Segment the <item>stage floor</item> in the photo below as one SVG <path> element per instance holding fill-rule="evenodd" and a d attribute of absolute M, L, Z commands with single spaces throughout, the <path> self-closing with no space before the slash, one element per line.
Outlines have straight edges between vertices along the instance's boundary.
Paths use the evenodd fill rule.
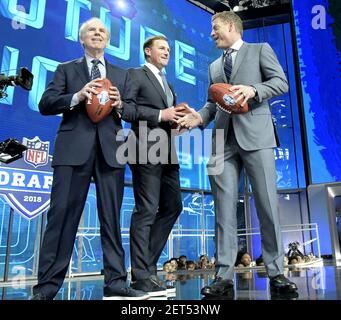
<path fill-rule="evenodd" d="M 266 300 L 279 299 L 288 300 L 292 299 L 299 300 L 341 300 L 341 267 L 336 267 L 332 265 L 306 267 L 286 270 L 285 275 L 297 284 L 298 288 L 298 296 L 271 296 L 269 288 L 269 281 L 264 272 L 252 270 L 242 271 L 235 274 L 235 283 L 234 300 Z M 197 271 L 192 272 L 182 271 L 175 274 L 171 274 L 159 273 L 160 278 L 164 279 L 167 277 L 173 284 L 176 288 L 176 293 L 165 297 L 157 297 L 152 299 L 157 300 L 200 300 L 204 297 L 199 293 L 202 287 L 212 282 L 214 278 L 214 271 Z M 103 276 L 88 276 L 86 277 L 79 277 L 67 278 L 63 286 L 56 297 L 56 300 L 102 300 L 103 296 Z M 0 284 L 0 296 L 2 300 L 30 300 L 32 287 L 36 281 L 24 281 L 20 278 L 13 282 Z"/>

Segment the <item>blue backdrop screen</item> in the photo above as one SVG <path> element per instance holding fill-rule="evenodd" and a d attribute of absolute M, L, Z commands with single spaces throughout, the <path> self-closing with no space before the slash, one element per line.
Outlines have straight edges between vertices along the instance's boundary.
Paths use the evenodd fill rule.
<path fill-rule="evenodd" d="M 310 0 L 308 6 L 304 1 L 293 0 L 294 12 L 300 67 L 303 100 L 311 171 L 312 183 L 320 183 L 341 181 L 341 137 L 340 130 L 341 114 L 340 110 L 341 102 L 341 75 L 340 71 L 341 55 L 341 33 L 340 28 L 341 14 L 341 1 L 327 0 Z"/>
<path fill-rule="evenodd" d="M 52 154 L 54 139 L 60 120 L 60 116 L 42 117 L 37 110 L 40 98 L 58 63 L 81 57 L 83 53 L 78 37 L 78 30 L 81 23 L 92 16 L 101 17 L 111 31 L 111 40 L 105 54 L 110 62 L 123 68 L 136 67 L 144 63 L 142 46 L 145 39 L 153 34 L 163 34 L 168 37 L 171 49 L 171 58 L 167 70 L 167 77 L 174 86 L 178 96 L 178 101 L 185 101 L 198 110 L 204 105 L 207 95 L 207 65 L 221 54 L 215 47 L 210 36 L 210 14 L 190 4 L 184 0 L 176 1 L 147 1 L 131 0 L 111 1 L 69 0 L 48 1 L 44 0 L 18 1 L 6 0 L 0 3 L 0 24 L 2 37 L 0 41 L 0 55 L 1 71 L 12 74 L 20 67 L 27 66 L 35 76 L 32 90 L 28 93 L 20 88 L 7 88 L 8 97 L 0 100 L 0 139 L 11 137 L 32 139 L 37 136 L 42 140 L 49 142 L 49 153 Z M 278 188 L 296 188 L 305 184 L 298 175 L 300 162 L 295 153 L 300 153 L 300 142 L 296 148 L 292 132 L 284 131 L 282 139 L 282 147 L 276 151 L 279 179 Z M 273 46 L 289 78 L 292 72 L 290 63 L 291 45 L 290 35 L 287 24 L 274 27 L 247 31 L 244 38 L 248 41 L 268 41 Z M 210 147 L 210 135 L 204 141 L 205 145 L 201 157 L 203 164 L 193 164 L 193 153 L 180 153 L 181 169 L 181 182 L 183 187 L 188 187 L 209 189 L 205 166 L 209 154 L 207 151 Z M 282 113 L 277 117 L 292 131 L 292 114 L 297 107 L 290 94 L 272 101 L 274 113 Z M 127 170 L 127 181 L 131 178 L 129 170 Z M 283 128 L 283 123 L 277 126 Z"/>

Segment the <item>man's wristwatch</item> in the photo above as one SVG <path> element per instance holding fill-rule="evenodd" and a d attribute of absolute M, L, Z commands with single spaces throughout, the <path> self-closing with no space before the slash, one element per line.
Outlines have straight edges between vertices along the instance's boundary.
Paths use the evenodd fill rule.
<path fill-rule="evenodd" d="M 256 88 L 253 86 L 250 87 L 253 89 L 253 90 L 255 94 L 255 98 L 256 97 L 258 93 Z"/>

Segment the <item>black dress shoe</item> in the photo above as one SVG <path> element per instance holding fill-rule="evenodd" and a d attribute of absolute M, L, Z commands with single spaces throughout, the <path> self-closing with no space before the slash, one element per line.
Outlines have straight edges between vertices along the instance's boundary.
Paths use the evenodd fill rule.
<path fill-rule="evenodd" d="M 158 284 L 161 288 L 166 289 L 168 295 L 169 294 L 174 293 L 176 292 L 176 288 L 170 283 L 166 283 L 160 279 L 157 275 L 152 275 L 148 278 L 150 279 Z"/>
<path fill-rule="evenodd" d="M 217 278 L 210 286 L 206 286 L 202 288 L 201 293 L 203 295 L 207 297 L 211 297 L 232 296 L 233 298 L 233 294 L 234 292 L 233 287 L 234 285 L 232 280 L 228 279 Z"/>
<path fill-rule="evenodd" d="M 216 301 L 218 300 L 220 301 L 224 300 L 225 301 L 230 300 L 234 300 L 234 290 L 231 290 L 231 292 L 227 294 L 229 295 L 217 296 L 205 296 L 200 300 L 205 301 L 214 301 L 212 300 Z"/>
<path fill-rule="evenodd" d="M 51 300 L 49 299 L 44 295 L 41 293 L 36 293 L 38 294 L 34 294 L 31 298 L 30 300 Z"/>
<path fill-rule="evenodd" d="M 166 285 L 159 277 L 155 275 L 151 275 L 149 278 L 151 281 L 157 283 L 161 288 L 166 289 L 167 289 Z"/>
<path fill-rule="evenodd" d="M 271 291 L 271 300 L 297 300 L 299 297 L 299 295 L 297 291 L 291 292 L 282 292 L 284 293 L 279 292 Z"/>
<path fill-rule="evenodd" d="M 156 281 L 150 278 L 146 278 L 148 279 L 144 279 L 138 280 L 133 283 L 131 283 L 131 287 L 136 290 L 147 292 L 149 296 L 154 297 L 163 296 L 167 295 L 167 291 L 165 287 L 161 287 Z"/>
<path fill-rule="evenodd" d="M 297 287 L 295 283 L 292 282 L 288 279 L 282 274 L 281 274 L 274 277 L 270 278 L 270 287 L 271 291 L 277 292 L 280 293 L 288 293 L 297 291 Z"/>
<path fill-rule="evenodd" d="M 103 300 L 144 300 L 149 299 L 149 297 L 148 293 L 130 288 L 131 287 L 113 288 L 106 288 L 108 287 L 104 288 Z"/>

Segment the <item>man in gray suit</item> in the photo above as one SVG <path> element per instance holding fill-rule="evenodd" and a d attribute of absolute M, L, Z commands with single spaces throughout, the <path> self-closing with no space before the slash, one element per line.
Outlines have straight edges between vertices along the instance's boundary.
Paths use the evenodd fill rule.
<path fill-rule="evenodd" d="M 212 63 L 209 67 L 209 85 L 216 83 L 231 83 L 233 87 L 235 100 L 249 103 L 249 111 L 244 114 L 230 114 L 225 112 L 209 97 L 204 107 L 198 112 L 194 111 L 176 122 L 190 129 L 197 126 L 204 128 L 215 118 L 215 129 L 213 135 L 212 150 L 216 150 L 216 129 L 224 129 L 224 146 L 217 146 L 220 152 L 213 151 L 208 167 L 208 171 L 215 203 L 216 225 L 216 245 L 217 275 L 215 281 L 202 289 L 202 294 L 206 296 L 225 296 L 233 290 L 233 271 L 238 249 L 236 208 L 237 203 L 239 178 L 242 167 L 244 167 L 251 183 L 259 220 L 262 239 L 262 254 L 270 281 L 270 289 L 280 292 L 294 292 L 298 289 L 295 284 L 284 277 L 283 272 L 284 251 L 282 243 L 278 212 L 278 202 L 276 190 L 276 174 L 274 154 L 273 150 L 277 145 L 277 140 L 268 101 L 272 97 L 288 92 L 288 84 L 284 73 L 273 51 L 268 43 L 254 44 L 245 43 L 242 39 L 243 26 L 240 17 L 232 12 L 222 12 L 215 14 L 212 18 L 212 35 L 217 47 L 224 50 L 224 54 Z"/>

